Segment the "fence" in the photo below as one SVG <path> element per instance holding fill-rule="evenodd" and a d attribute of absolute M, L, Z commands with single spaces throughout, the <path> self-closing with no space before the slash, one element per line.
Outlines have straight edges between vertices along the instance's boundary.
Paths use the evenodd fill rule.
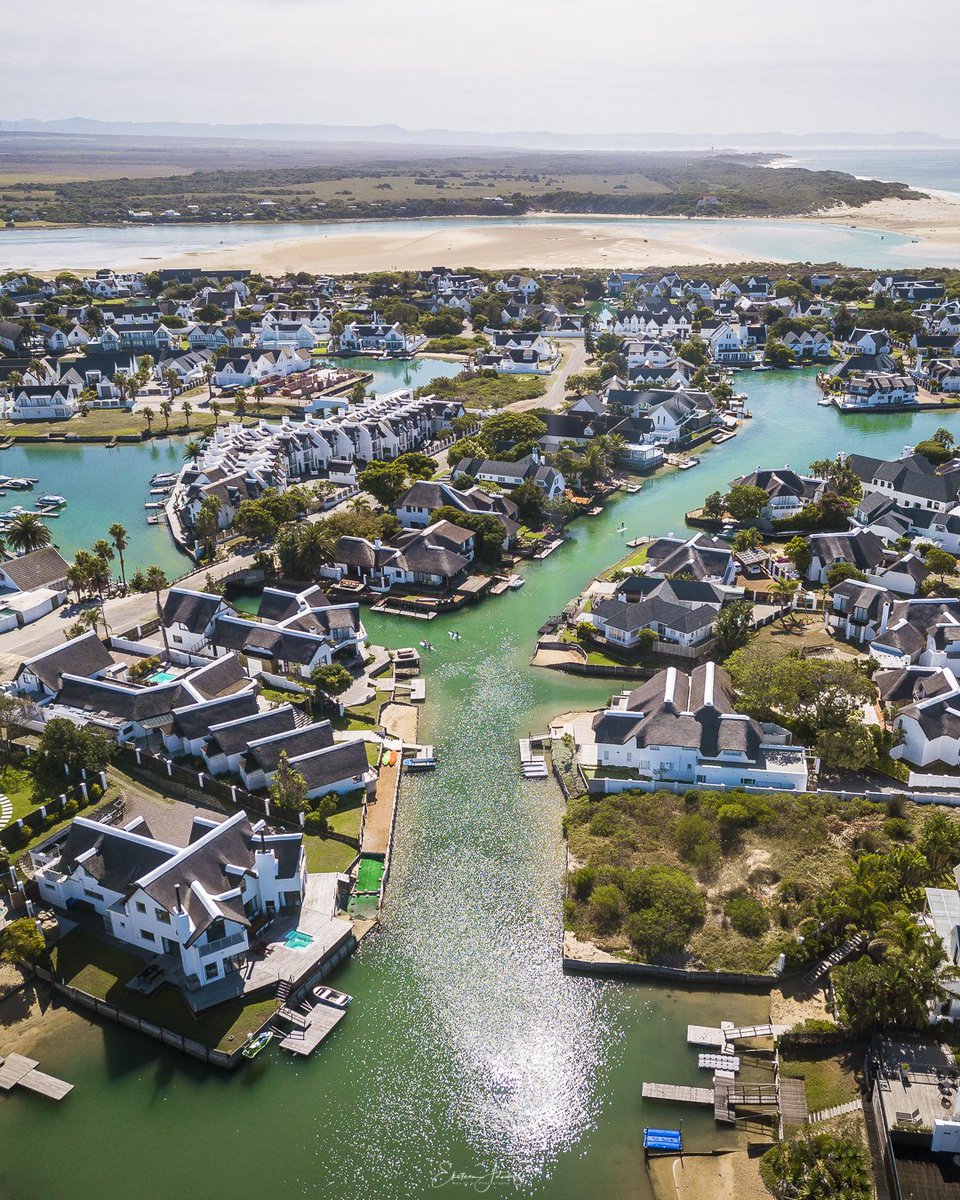
<path fill-rule="evenodd" d="M 90 788 L 97 785 L 102 792 L 106 790 L 107 780 L 105 772 L 101 772 L 98 776 L 67 787 L 64 792 L 32 810 L 0 830 L 0 846 L 11 851 L 19 850 L 48 827 L 84 808 L 97 802 L 101 797 L 91 795 Z M 68 809 L 67 805 L 73 805 L 73 809 Z"/>
<path fill-rule="evenodd" d="M 564 971 L 568 973 L 601 977 L 634 977 L 664 980 L 693 987 L 719 986 L 725 988 L 742 988 L 747 990 L 770 991 L 777 984 L 779 976 L 715 971 L 691 971 L 652 964 L 627 962 L 597 962 L 571 958 L 564 955 L 562 962 Z"/>

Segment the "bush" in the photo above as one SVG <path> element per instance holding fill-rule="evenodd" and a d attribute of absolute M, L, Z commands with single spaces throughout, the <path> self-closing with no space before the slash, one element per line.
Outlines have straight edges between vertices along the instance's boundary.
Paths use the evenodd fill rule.
<path fill-rule="evenodd" d="M 618 826 L 617 814 L 610 808 L 605 807 L 598 810 L 591 819 L 589 828 L 592 835 L 598 837 L 610 837 L 614 835 Z"/>
<path fill-rule="evenodd" d="M 624 895 L 620 888 L 613 884 L 604 884 L 595 888 L 592 893 L 589 906 L 591 923 L 598 931 L 609 932 L 619 927 L 626 907 Z"/>
<path fill-rule="evenodd" d="M 902 842 L 906 842 L 912 840 L 912 828 L 909 820 L 901 817 L 890 817 L 885 820 L 883 826 L 883 830 L 886 835 L 893 840 Z"/>
<path fill-rule="evenodd" d="M 98 783 L 95 782 L 88 784 L 87 793 L 90 801 L 95 802 L 101 799 L 104 793 L 103 787 Z"/>
<path fill-rule="evenodd" d="M 325 816 L 317 812 L 309 812 L 305 814 L 304 823 L 304 828 L 307 833 L 319 836 L 326 832 L 327 821 Z"/>
<path fill-rule="evenodd" d="M 736 932 L 747 937 L 760 938 L 769 928 L 770 924 L 769 916 L 763 904 L 753 897 L 744 896 L 732 898 L 727 903 L 723 912 Z"/>
<path fill-rule="evenodd" d="M 872 1179 L 868 1161 L 863 1149 L 856 1141 L 826 1133 L 802 1134 L 792 1140 L 779 1143 L 762 1156 L 760 1170 L 764 1183 L 773 1195 L 793 1200 L 842 1197 L 846 1200 L 866 1200 L 873 1195 Z"/>
<path fill-rule="evenodd" d="M 596 872 L 594 868 L 589 866 L 584 866 L 573 872 L 571 876 L 571 886 L 573 893 L 577 900 L 585 901 L 589 898 L 594 886 L 596 878 Z"/>
<path fill-rule="evenodd" d="M 71 819 L 76 816 L 79 811 L 79 803 L 75 800 L 70 798 L 66 803 L 57 818 L 58 820 L 65 819 Z"/>

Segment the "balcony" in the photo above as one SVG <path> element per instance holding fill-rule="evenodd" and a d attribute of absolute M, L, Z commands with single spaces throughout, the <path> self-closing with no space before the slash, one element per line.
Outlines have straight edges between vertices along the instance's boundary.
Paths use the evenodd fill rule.
<path fill-rule="evenodd" d="M 247 936 L 245 932 L 238 933 L 203 944 L 199 948 L 200 957 L 204 958 L 221 952 L 232 947 L 241 945 L 246 946 L 247 942 Z"/>

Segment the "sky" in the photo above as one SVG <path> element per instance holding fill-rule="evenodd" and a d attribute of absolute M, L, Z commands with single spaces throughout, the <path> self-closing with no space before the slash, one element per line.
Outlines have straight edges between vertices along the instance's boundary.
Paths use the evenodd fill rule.
<path fill-rule="evenodd" d="M 525 0 L 216 0 L 42 0 L 41 4 L 6 4 L 0 24 L 0 119 L 85 117 L 106 119 L 397 125 L 485 131 L 544 129 L 566 132 L 839 131 L 878 133 L 915 129 L 952 136 L 960 115 L 960 91 L 951 85 L 958 43 L 941 0 L 791 0 L 736 0 L 728 5 L 711 0 Z"/>

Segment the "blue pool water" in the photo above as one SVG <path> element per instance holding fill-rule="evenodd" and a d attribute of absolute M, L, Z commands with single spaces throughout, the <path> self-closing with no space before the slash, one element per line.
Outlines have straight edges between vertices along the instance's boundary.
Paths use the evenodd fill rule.
<path fill-rule="evenodd" d="M 148 677 L 147 682 L 157 684 L 171 682 L 177 678 L 176 674 L 166 671 L 158 671 Z"/>
<path fill-rule="evenodd" d="M 297 930 L 293 930 L 289 932 L 284 940 L 284 944 L 289 948 L 301 950 L 306 948 L 313 943 L 313 936 Z"/>

